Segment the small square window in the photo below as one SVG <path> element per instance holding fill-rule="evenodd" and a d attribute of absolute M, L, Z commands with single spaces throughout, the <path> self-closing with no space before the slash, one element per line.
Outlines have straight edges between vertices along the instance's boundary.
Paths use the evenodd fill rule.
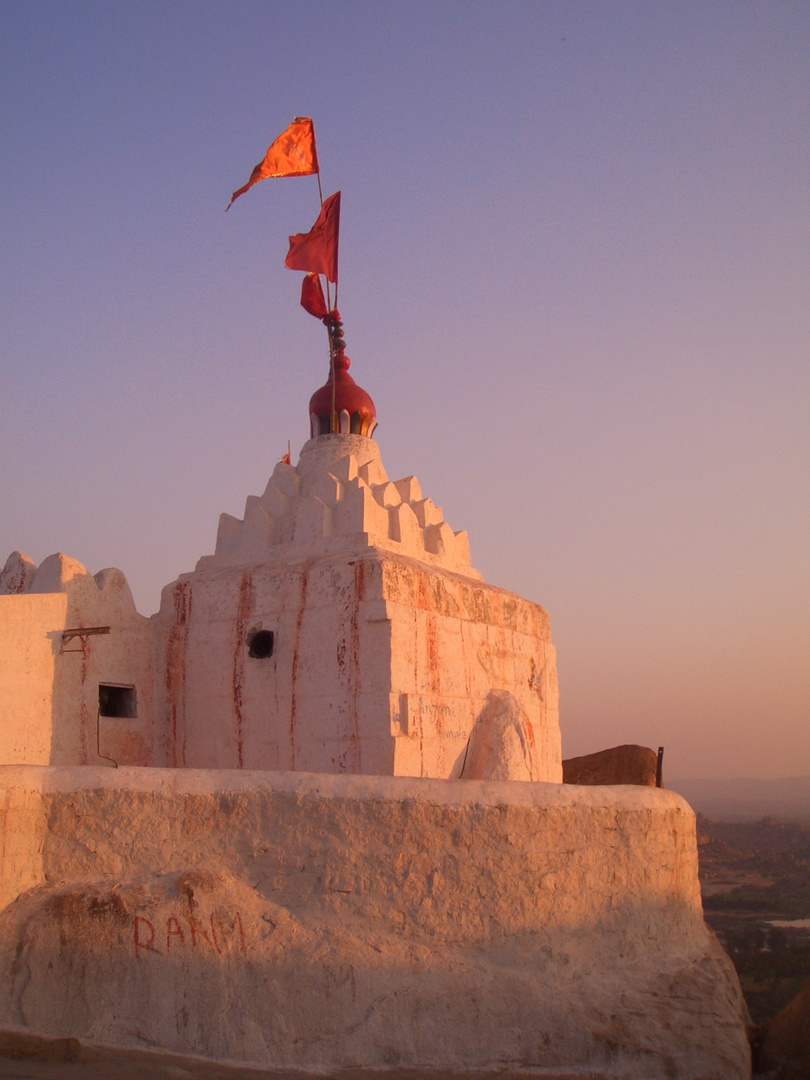
<path fill-rule="evenodd" d="M 274 643 L 274 632 L 266 630 L 259 630 L 248 635 L 248 654 L 251 658 L 262 659 L 268 658 L 273 655 Z"/>
<path fill-rule="evenodd" d="M 108 717 L 133 718 L 137 716 L 136 697 L 136 688 L 131 686 L 108 684 L 99 684 L 99 715 Z"/>

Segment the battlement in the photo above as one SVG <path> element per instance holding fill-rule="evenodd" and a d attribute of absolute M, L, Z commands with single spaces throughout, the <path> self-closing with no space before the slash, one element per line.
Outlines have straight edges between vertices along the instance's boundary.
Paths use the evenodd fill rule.
<path fill-rule="evenodd" d="M 385 472 L 376 443 L 362 435 L 338 434 L 313 438 L 303 447 L 297 467 L 283 462 L 277 464 L 262 496 L 248 496 L 243 520 L 224 513 L 220 518 L 215 553 L 200 560 L 198 568 L 244 565 L 258 561 L 297 561 L 314 553 L 335 553 L 349 546 L 379 547 L 481 581 L 481 574 L 471 567 L 467 532 L 453 530 L 445 520 L 441 508 L 423 496 L 418 480 L 413 476 L 391 481 Z"/>

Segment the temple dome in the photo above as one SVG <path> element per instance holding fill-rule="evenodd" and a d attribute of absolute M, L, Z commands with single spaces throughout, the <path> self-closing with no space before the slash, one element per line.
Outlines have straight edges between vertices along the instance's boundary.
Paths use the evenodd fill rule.
<path fill-rule="evenodd" d="M 343 351 L 337 351 L 334 360 L 335 388 L 334 399 L 334 418 L 332 412 L 332 385 L 331 378 L 311 396 L 309 407 L 312 438 L 333 433 L 354 434 L 370 437 L 377 425 L 375 406 L 371 398 L 354 380 L 348 373 L 350 361 Z"/>

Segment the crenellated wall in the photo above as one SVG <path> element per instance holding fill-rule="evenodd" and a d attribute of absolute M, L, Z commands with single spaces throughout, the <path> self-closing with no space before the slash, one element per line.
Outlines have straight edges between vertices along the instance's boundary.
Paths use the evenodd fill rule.
<path fill-rule="evenodd" d="M 39 566 L 17 551 L 7 561 L 0 578 L 0 706 L 4 723 L 0 726 L 0 759 L 3 763 L 54 764 L 161 764 L 155 745 L 154 676 L 154 639 L 150 621 L 137 613 L 126 581 L 120 570 L 108 569 L 91 576 L 79 562 L 60 553 L 50 556 Z M 106 698 L 101 697 L 99 686 L 109 687 Z M 113 711 L 126 711 L 132 715 L 104 715 Z M 75 631 L 83 629 L 92 631 L 83 635 Z"/>
<path fill-rule="evenodd" d="M 369 438 L 345 433 L 312 438 L 303 448 L 297 465 L 278 463 L 263 495 L 248 497 L 242 521 L 224 513 L 220 519 L 215 555 L 202 559 L 197 567 L 240 565 L 269 558 L 301 560 L 302 556 L 335 552 L 359 541 L 419 560 L 429 565 L 455 571 L 480 580 L 481 575 L 471 567 L 467 532 L 454 532 L 430 498 L 423 498 L 418 480 L 413 476 L 390 482 L 382 465 L 377 444 Z"/>

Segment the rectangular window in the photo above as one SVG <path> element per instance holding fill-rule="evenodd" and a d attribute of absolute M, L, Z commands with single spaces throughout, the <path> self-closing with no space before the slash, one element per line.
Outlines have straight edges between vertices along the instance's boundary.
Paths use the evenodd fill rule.
<path fill-rule="evenodd" d="M 99 684 L 99 715 L 108 717 L 133 718 L 137 716 L 136 697 L 136 687 L 131 685 Z"/>

